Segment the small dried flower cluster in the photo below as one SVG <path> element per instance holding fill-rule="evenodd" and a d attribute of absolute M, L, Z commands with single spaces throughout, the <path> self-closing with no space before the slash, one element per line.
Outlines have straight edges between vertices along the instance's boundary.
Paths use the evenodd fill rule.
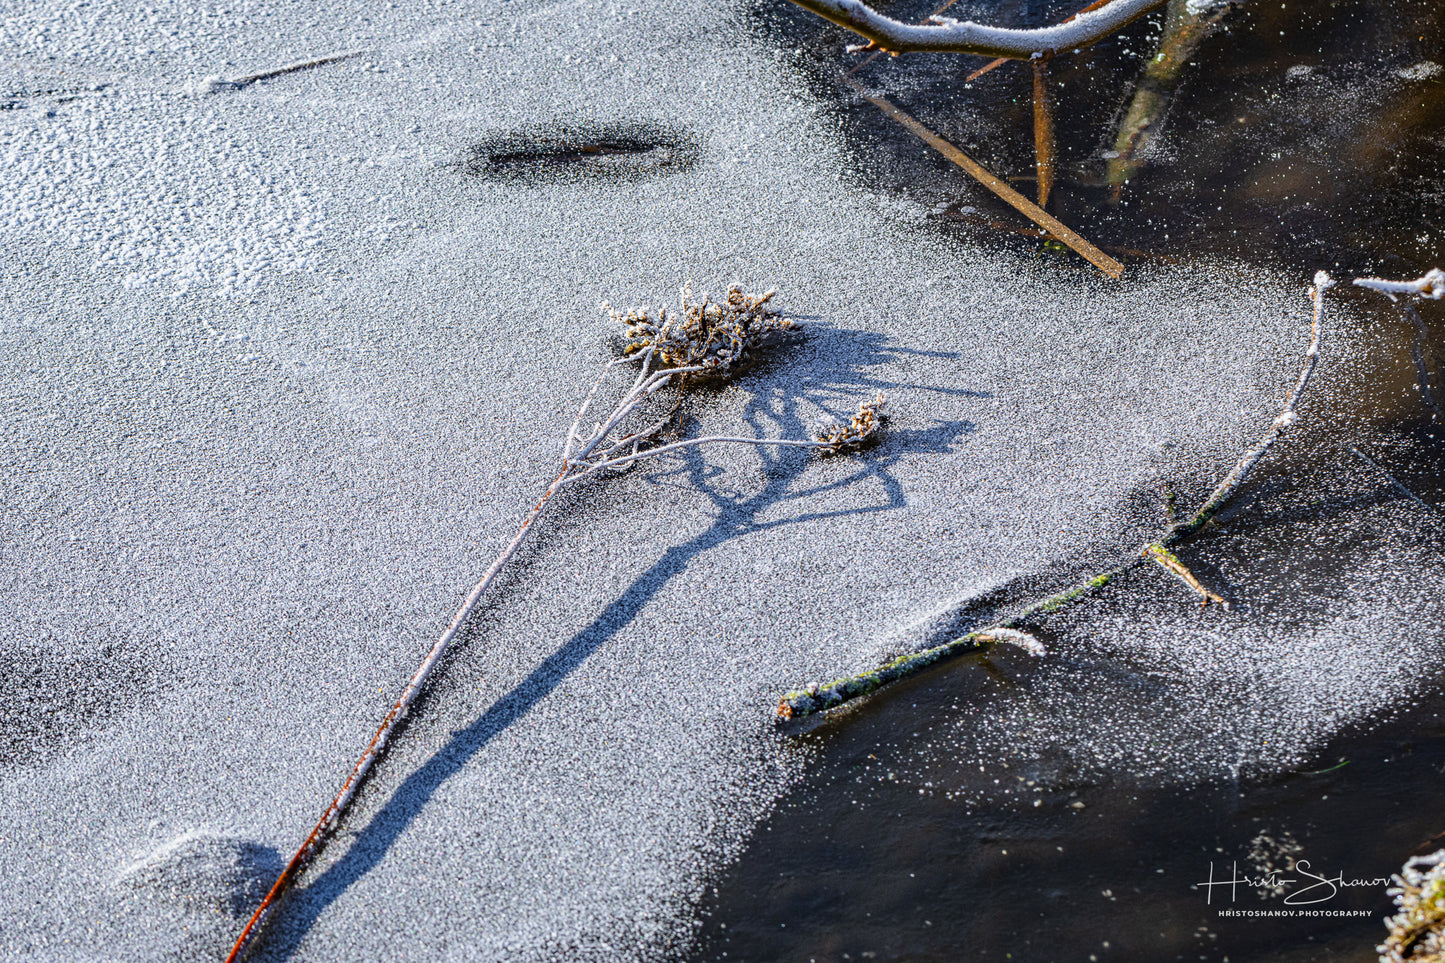
<path fill-rule="evenodd" d="M 847 425 L 836 422 L 817 426 L 813 432 L 813 439 L 821 445 L 820 452 L 827 454 L 833 454 L 845 451 L 856 450 L 875 437 L 881 425 L 883 408 L 886 402 L 886 395 L 880 390 L 874 400 L 861 403 L 858 411 Z"/>
<path fill-rule="evenodd" d="M 1445 849 L 1429 855 L 1408 860 L 1387 893 L 1394 898 L 1398 912 L 1386 921 L 1389 937 L 1378 949 L 1382 963 L 1436 963 L 1445 959 Z"/>
<path fill-rule="evenodd" d="M 730 286 L 724 302 L 715 302 L 706 294 L 700 303 L 694 303 L 690 283 L 682 289 L 679 313 L 660 306 L 655 320 L 646 309 L 621 312 L 608 308 L 610 318 L 624 326 L 624 353 L 630 355 L 652 349 L 655 362 L 662 368 L 702 367 L 690 377 L 706 379 L 729 377 L 747 366 L 759 350 L 772 343 L 779 334 L 792 328 L 793 322 L 778 316 L 767 304 L 776 292 L 772 289 L 761 295 L 745 294 L 739 285 Z"/>

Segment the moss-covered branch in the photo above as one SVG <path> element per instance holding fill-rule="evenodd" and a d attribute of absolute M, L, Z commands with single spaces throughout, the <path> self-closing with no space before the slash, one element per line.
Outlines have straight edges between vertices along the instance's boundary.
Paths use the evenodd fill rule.
<path fill-rule="evenodd" d="M 1116 567 L 1090 577 L 1044 599 L 1033 602 L 1004 621 L 919 652 L 898 657 L 874 669 L 786 693 L 778 703 L 778 716 L 786 721 L 835 708 L 855 698 L 869 694 L 887 684 L 914 675 L 956 655 L 980 650 L 999 641 L 1013 641 L 1005 634 L 1064 609 L 1101 588 L 1148 557 L 1155 559 L 1195 587 L 1207 600 L 1225 601 L 1204 587 L 1169 550 L 1194 534 L 1228 503 L 1247 476 L 1282 433 L 1297 421 L 1296 406 L 1315 370 L 1320 349 L 1324 292 L 1335 283 L 1325 271 L 1317 272 L 1309 292 L 1313 305 L 1311 337 L 1302 371 L 1283 408 L 1259 442 L 1250 449 L 1191 517 L 1166 529 L 1158 539 L 1146 545 L 1140 555 Z"/>
<path fill-rule="evenodd" d="M 782 719 L 799 718 L 839 706 L 855 698 L 869 694 L 886 684 L 918 673 L 952 657 L 986 649 L 1000 641 L 1014 642 L 1017 629 L 1035 615 L 1056 612 L 1102 587 L 1130 567 L 1126 565 L 1095 576 L 1030 605 L 1007 620 L 922 651 L 897 657 L 878 667 L 856 675 L 839 678 L 825 685 L 816 683 L 787 693 L 779 700 L 778 713 Z"/>

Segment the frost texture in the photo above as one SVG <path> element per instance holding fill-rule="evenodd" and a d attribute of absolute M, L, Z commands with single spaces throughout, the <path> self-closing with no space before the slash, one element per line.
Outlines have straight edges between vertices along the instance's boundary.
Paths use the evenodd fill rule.
<path fill-rule="evenodd" d="M 1408 860 L 1388 891 L 1395 901 L 1398 913 L 1385 921 L 1389 934 L 1385 943 L 1377 948 L 1381 955 L 1381 963 L 1438 963 L 1445 960 L 1445 849 L 1432 854 Z"/>

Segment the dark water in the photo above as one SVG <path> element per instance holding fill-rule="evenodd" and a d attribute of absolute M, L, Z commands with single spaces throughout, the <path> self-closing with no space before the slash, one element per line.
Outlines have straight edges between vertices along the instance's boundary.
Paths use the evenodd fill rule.
<path fill-rule="evenodd" d="M 1005 761 L 951 770 L 941 763 L 921 785 L 914 760 L 917 727 L 958 714 L 968 702 L 998 698 L 1007 683 L 975 665 L 960 664 L 945 672 L 954 684 L 919 681 L 835 725 L 808 787 L 764 823 L 745 857 L 721 875 L 701 912 L 704 936 L 696 959 L 726 960 L 1372 960 L 1389 906 L 1382 883 L 1411 852 L 1438 847 L 1445 820 L 1436 804 L 1445 767 L 1445 701 L 1437 691 L 1400 718 L 1344 735 L 1321 749 L 1310 768 L 1256 781 L 1171 785 L 1081 777 L 1076 783 Z M 1278 869 L 1279 892 L 1200 884 L 1267 875 Z M 1229 917 L 1220 912 L 1293 909 L 1365 916 Z"/>
<path fill-rule="evenodd" d="M 1007 652 L 958 660 L 809 731 L 785 734 L 814 749 L 804 784 L 759 828 L 742 856 L 718 875 L 698 909 L 697 960 L 1374 960 L 1390 905 L 1383 882 L 1408 856 L 1445 846 L 1445 672 L 1419 680 L 1413 692 L 1283 766 L 1266 746 L 1225 746 L 1242 760 L 1231 772 L 1176 759 L 1178 728 L 1161 714 L 1157 767 L 1147 738 L 1133 748 L 1135 765 L 1092 764 L 1065 750 L 1072 732 L 1052 732 L 1037 752 L 995 751 L 1002 743 L 960 738 L 972 718 L 1006 719 L 1008 706 L 1029 707 L 1044 668 Z M 1161 149 L 1116 198 L 1104 178 L 1104 159 L 1141 64 L 1157 42 L 1158 15 L 1049 69 L 1059 133 L 1059 180 L 1050 210 L 1098 244 L 1123 250 L 1126 265 L 1218 255 L 1310 275 L 1416 277 L 1445 257 L 1445 73 L 1421 64 L 1445 63 L 1445 9 L 1437 2 L 1254 2 L 1235 12 L 1198 53 L 1173 101 Z M 1382 558 L 1445 551 L 1445 451 L 1439 433 L 1445 394 L 1445 309 L 1429 301 L 1410 310 L 1345 289 L 1346 334 L 1364 346 L 1365 371 L 1320 391 L 1330 400 L 1253 481 L 1221 528 L 1180 553 L 1202 575 L 1251 571 L 1225 634 L 1307 620 L 1339 603 Z M 791 51 L 782 68 L 798 88 L 838 119 L 858 187 L 913 197 L 935 211 L 925 230 L 1060 260 L 1060 271 L 1093 271 L 1069 253 L 1017 231 L 1031 225 L 835 81 L 858 58 L 843 54 L 844 33 L 780 2 L 753 11 L 758 42 Z M 1031 71 L 1015 63 L 965 84 L 982 58 L 910 55 L 876 60 L 855 76 L 1028 193 L 1033 169 Z M 1095 602 L 1045 626 L 1041 634 L 1084 691 L 1155 710 L 1167 705 L 1145 667 L 1089 650 L 1090 620 L 1147 616 L 1162 590 L 1126 578 Z M 1011 25 L 1038 24 L 1073 10 L 1061 3 L 962 3 L 949 14 Z M 897 19 L 921 20 L 933 7 L 910 2 L 881 7 Z M 1208 488 L 1207 478 L 1178 481 L 1184 505 Z M 1440 642 L 1445 666 L 1445 632 L 1435 619 L 1412 630 Z M 1239 874 L 1252 882 L 1209 887 Z M 1181 716 L 1210 709 L 1176 705 Z"/>

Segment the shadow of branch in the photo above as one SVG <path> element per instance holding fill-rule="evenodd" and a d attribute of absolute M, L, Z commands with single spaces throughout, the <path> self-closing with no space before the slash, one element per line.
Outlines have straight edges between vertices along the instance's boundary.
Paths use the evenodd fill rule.
<path fill-rule="evenodd" d="M 904 453 L 949 451 L 974 426 L 966 420 L 940 421 L 927 428 L 890 431 L 872 450 L 846 458 L 856 467 L 843 477 L 808 484 L 817 455 L 799 448 L 752 448 L 761 463 L 763 485 L 753 492 L 726 492 L 716 481 L 728 473 L 709 463 L 700 447 L 686 448 L 650 467 L 648 481 L 658 482 L 679 475 L 710 500 L 716 511 L 710 526 L 684 543 L 671 546 L 596 617 L 466 727 L 455 731 L 449 741 L 393 790 L 365 826 L 358 831 L 346 853 L 306 887 L 290 894 L 290 910 L 279 918 L 260 949 L 263 956 L 290 960 L 322 914 L 382 861 L 445 782 L 464 767 L 496 737 L 542 701 L 593 654 L 627 626 L 644 607 L 695 560 L 741 535 L 831 518 L 867 515 L 905 507 L 905 494 L 889 470 Z M 752 389 L 742 416 L 758 437 L 804 437 L 807 429 L 799 410 L 802 401 L 827 411 L 844 398 L 856 399 L 865 392 L 899 387 L 870 370 L 895 361 L 900 350 L 887 345 L 884 335 L 815 325 L 824 345 L 811 344 L 814 364 L 761 366 L 736 386 Z M 833 509 L 812 509 L 782 518 L 761 518 L 779 505 L 813 499 L 871 480 L 878 486 L 878 497 L 869 504 Z M 988 397 L 988 393 L 941 386 L 939 392 L 966 397 Z M 363 793 L 381 791 L 380 780 L 374 777 Z M 471 634 L 485 627 L 475 617 Z M 424 695 L 414 719 L 431 696 Z"/>

